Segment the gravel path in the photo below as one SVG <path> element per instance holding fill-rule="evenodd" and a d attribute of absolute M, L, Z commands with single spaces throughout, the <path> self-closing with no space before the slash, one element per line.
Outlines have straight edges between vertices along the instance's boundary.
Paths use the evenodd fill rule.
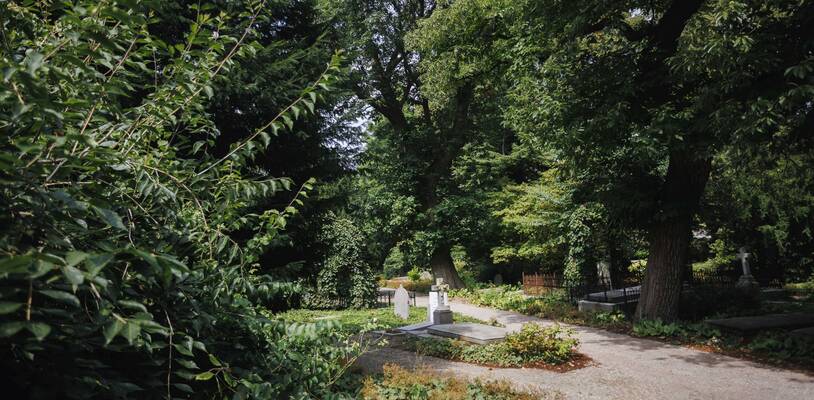
<path fill-rule="evenodd" d="M 510 380 L 518 387 L 562 392 L 566 399 L 731 399 L 735 400 L 758 399 L 814 399 L 814 376 L 771 367 L 731 357 L 698 351 L 687 348 L 586 327 L 572 327 L 577 331 L 581 344 L 580 351 L 593 359 L 597 365 L 565 373 L 560 373 L 537 369 L 491 368 L 421 356 L 408 352 L 390 348 L 377 349 L 362 356 L 358 363 L 367 371 L 378 371 L 384 363 L 397 363 L 407 366 L 427 364 L 437 371 L 473 378 Z M 452 302 L 451 307 L 453 311 L 484 320 L 495 319 L 511 330 L 519 329 L 526 321 L 547 325 L 554 322 L 516 313 Z M 418 297 L 418 305 L 426 305 L 426 298 Z"/>

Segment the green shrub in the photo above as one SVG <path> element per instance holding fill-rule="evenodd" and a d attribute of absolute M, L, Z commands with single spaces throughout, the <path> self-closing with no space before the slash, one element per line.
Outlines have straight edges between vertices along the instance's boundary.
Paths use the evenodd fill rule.
<path fill-rule="evenodd" d="M 409 279 L 413 282 L 417 282 L 420 280 L 422 271 L 416 266 L 415 266 L 410 270 L 408 271 L 407 275 Z"/>
<path fill-rule="evenodd" d="M 667 323 L 660 320 L 642 320 L 633 325 L 632 333 L 637 336 L 648 337 L 656 337 L 677 339 L 699 343 L 704 343 L 717 342 L 722 336 L 721 331 L 704 323 L 689 323 L 675 322 Z"/>
<path fill-rule="evenodd" d="M 553 364 L 560 364 L 571 359 L 579 342 L 574 336 L 573 330 L 556 325 L 545 327 L 533 323 L 529 323 L 524 325 L 520 331 L 507 335 L 505 342 L 511 351 L 525 362 L 543 362 Z"/>
<path fill-rule="evenodd" d="M 569 360 L 574 356 L 579 341 L 573 337 L 574 331 L 557 326 L 545 327 L 530 323 L 523 326 L 520 331 L 507 335 L 505 341 L 481 345 L 474 345 L 455 340 L 427 338 L 414 338 L 407 342 L 408 348 L 418 354 L 478 364 L 505 367 L 518 367 L 528 364 L 541 362 L 551 364 L 560 364 Z"/>
<path fill-rule="evenodd" d="M 783 360 L 789 360 L 789 359 L 802 361 L 810 365 L 814 365 L 814 339 L 803 337 L 790 335 L 786 332 L 763 332 L 751 340 L 748 345 L 749 349 L 755 352 L 768 354 L 775 358 Z"/>
<path fill-rule="evenodd" d="M 277 300 L 276 294 L 294 292 L 292 285 L 275 280 L 259 267 L 260 259 L 302 204 L 314 181 L 302 181 L 300 190 L 288 179 L 271 177 L 257 164 L 275 134 L 291 129 L 293 121 L 313 112 L 314 100 L 334 79 L 283 66 L 319 56 L 282 41 L 264 46 L 257 41 L 278 10 L 266 2 L 73 1 L 67 2 L 1 2 L 3 50 L 0 54 L 0 131 L 0 363 L 7 396 L 22 398 L 98 399 L 219 398 L 328 398 L 357 349 L 342 336 L 314 324 L 291 331 L 287 325 L 264 318 L 262 303 Z M 285 78 L 269 77 L 267 90 L 280 93 L 279 116 L 261 123 L 249 121 L 237 136 L 219 137 L 215 116 L 208 113 L 225 83 L 224 74 L 246 73 L 244 61 L 260 53 L 278 61 Z M 338 57 L 327 68 L 328 74 L 339 73 Z M 290 205 L 275 208 L 284 197 Z"/>
<path fill-rule="evenodd" d="M 515 390 L 510 382 L 482 382 L 477 380 L 468 382 L 457 377 L 440 375 L 436 371 L 422 370 L 409 371 L 399 366 L 391 364 L 386 364 L 381 375 L 367 378 L 364 382 L 360 397 L 365 400 L 401 400 L 405 399 L 416 400 L 533 400 L 543 398 L 542 394 Z"/>

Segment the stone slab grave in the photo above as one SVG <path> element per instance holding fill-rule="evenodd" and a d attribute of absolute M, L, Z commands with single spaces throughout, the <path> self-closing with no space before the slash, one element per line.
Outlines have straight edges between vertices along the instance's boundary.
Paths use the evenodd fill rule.
<path fill-rule="evenodd" d="M 808 327 L 810 328 L 805 328 L 793 330 L 790 334 L 801 338 L 806 338 L 812 340 L 814 340 L 814 327 Z"/>
<path fill-rule="evenodd" d="M 427 333 L 431 334 L 465 341 L 482 345 L 498 341 L 504 340 L 508 331 L 504 328 L 496 327 L 482 324 L 472 323 L 457 323 L 455 324 L 449 324 L 433 325 L 427 328 Z"/>
<path fill-rule="evenodd" d="M 786 314 L 774 314 L 759 316 L 706 320 L 707 323 L 718 327 L 744 332 L 751 332 L 768 329 L 779 329 L 783 328 L 788 329 L 814 327 L 814 313 L 790 313 Z"/>
<path fill-rule="evenodd" d="M 641 286 L 633 286 L 621 289 L 617 289 L 592 293 L 587 295 L 587 300 L 592 301 L 610 303 L 621 303 L 625 302 L 627 298 L 640 293 L 641 291 Z"/>

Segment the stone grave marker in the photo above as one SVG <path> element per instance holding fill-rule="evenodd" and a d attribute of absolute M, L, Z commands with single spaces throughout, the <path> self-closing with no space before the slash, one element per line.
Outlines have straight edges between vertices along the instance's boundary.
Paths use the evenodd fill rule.
<path fill-rule="evenodd" d="M 394 311 L 395 315 L 405 320 L 409 318 L 409 295 L 405 288 L 400 284 L 399 287 L 395 292 L 394 299 Z"/>
<path fill-rule="evenodd" d="M 448 285 L 444 283 L 443 278 L 437 278 L 436 285 L 432 285 L 429 293 L 428 306 L 428 322 L 435 324 L 440 323 L 436 319 L 435 314 L 436 310 L 449 311 L 448 302 L 448 297 L 447 293 Z"/>
<path fill-rule="evenodd" d="M 496 285 L 502 285 L 503 283 L 503 278 L 501 274 L 499 273 L 494 276 L 493 283 Z"/>
<path fill-rule="evenodd" d="M 751 274 L 749 259 L 751 254 L 747 252 L 745 247 L 741 247 L 737 256 L 741 261 L 743 271 L 743 275 L 739 279 L 736 285 L 739 288 L 754 296 L 756 296 L 759 292 L 759 285 L 755 278 Z"/>

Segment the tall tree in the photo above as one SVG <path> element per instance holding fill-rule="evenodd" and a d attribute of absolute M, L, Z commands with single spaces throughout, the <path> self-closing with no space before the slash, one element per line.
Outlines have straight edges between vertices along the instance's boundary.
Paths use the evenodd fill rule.
<path fill-rule="evenodd" d="M 804 136 L 811 130 L 812 108 L 814 1 L 784 1 L 706 2 L 701 0 L 641 2 L 463 0 L 435 13 L 425 28 L 433 32 L 425 35 L 447 50 L 435 53 L 431 62 L 458 72 L 491 68 L 495 59 L 505 61 L 504 76 L 514 84 L 508 95 L 513 105 L 507 113 L 507 121 L 527 142 L 553 149 L 577 180 L 629 216 L 628 222 L 644 226 L 649 231 L 650 247 L 647 271 L 637 315 L 642 318 L 675 319 L 692 224 L 711 171 L 714 156 L 734 144 L 744 146 L 790 136 Z M 450 64 L 448 58 L 467 59 L 466 63 Z"/>
<path fill-rule="evenodd" d="M 408 47 L 405 38 L 420 20 L 431 15 L 436 6 L 435 1 L 411 0 L 388 1 L 374 0 L 355 0 L 351 1 L 326 1 L 324 9 L 334 24 L 334 28 L 343 49 L 348 50 L 351 68 L 350 84 L 357 97 L 368 104 L 388 125 L 375 131 L 377 135 L 388 137 L 390 149 L 404 153 L 402 157 L 391 158 L 390 162 L 402 163 L 403 170 L 412 172 L 411 184 L 403 188 L 417 200 L 419 210 L 425 217 L 420 228 L 442 232 L 433 211 L 441 203 L 453 162 L 466 142 L 472 126 L 470 115 L 474 89 L 471 79 L 457 81 L 442 104 L 433 108 L 423 91 L 418 69 L 422 54 Z M 435 276 L 441 277 L 454 288 L 462 287 L 463 283 L 454 267 L 450 251 L 454 240 L 442 233 L 433 236 L 429 257 L 429 263 Z"/>

